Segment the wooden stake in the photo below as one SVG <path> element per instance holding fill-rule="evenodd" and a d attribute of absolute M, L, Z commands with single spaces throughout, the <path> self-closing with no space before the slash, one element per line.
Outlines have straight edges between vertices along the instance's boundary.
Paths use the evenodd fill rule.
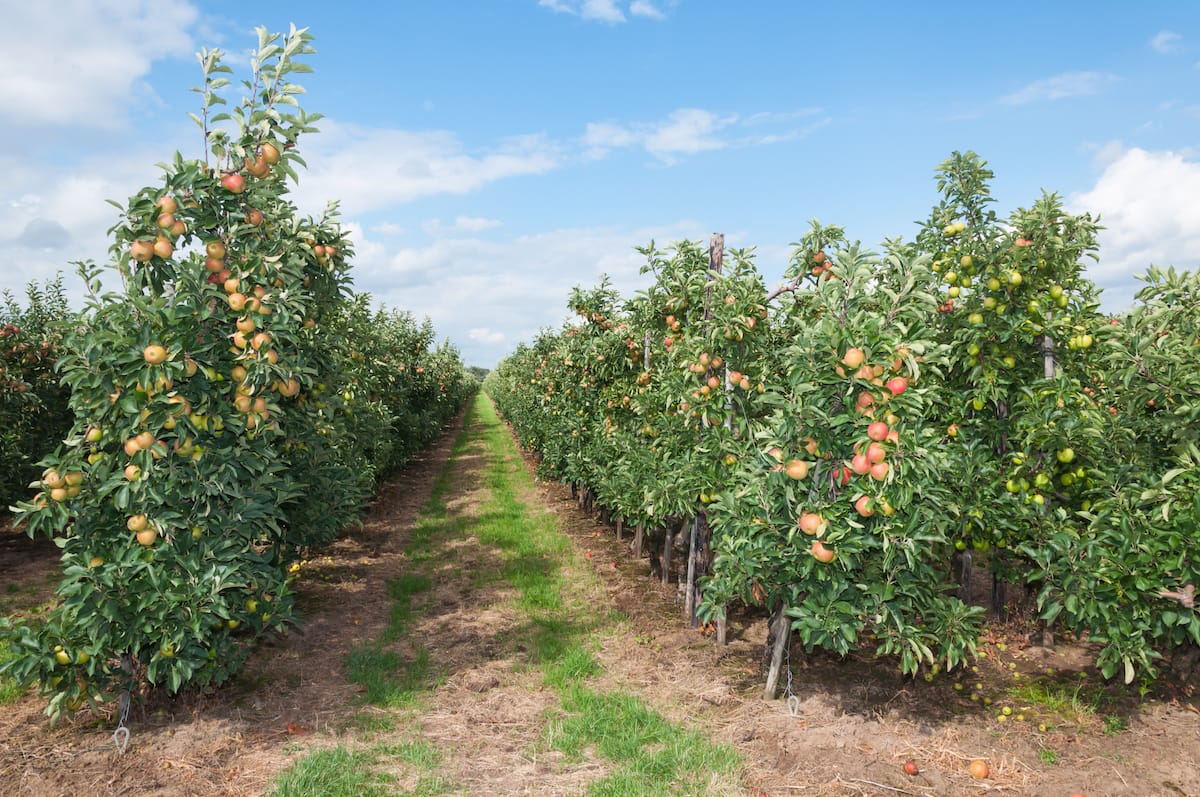
<path fill-rule="evenodd" d="M 790 618 L 786 615 L 787 608 L 786 604 L 782 604 L 777 611 L 771 623 L 774 635 L 774 642 L 772 651 L 771 662 L 764 691 L 764 700 L 775 700 L 777 692 L 779 679 L 785 653 L 790 643 L 791 627 Z"/>

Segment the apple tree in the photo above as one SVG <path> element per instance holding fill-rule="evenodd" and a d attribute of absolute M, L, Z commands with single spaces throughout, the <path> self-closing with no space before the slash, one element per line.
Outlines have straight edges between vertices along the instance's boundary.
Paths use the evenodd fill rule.
<path fill-rule="evenodd" d="M 299 107 L 294 76 L 309 70 L 302 58 L 312 51 L 307 31 L 292 29 L 285 37 L 261 30 L 250 79 L 238 104 L 224 113 L 228 68 L 217 50 L 201 52 L 203 157 L 191 161 L 178 154 L 163 166 L 163 179 L 130 197 L 112 230 L 111 268 L 80 266 L 88 291 L 81 323 L 67 336 L 60 368 L 77 422 L 61 447 L 44 461 L 36 497 L 17 506 L 18 519 L 33 533 L 50 534 L 61 549 L 64 572 L 59 605 L 39 628 L 17 627 L 7 635 L 18 657 L 6 669 L 21 682 L 40 682 L 52 715 L 148 685 L 170 689 L 220 683 L 240 667 L 256 637 L 293 623 L 294 607 L 285 566 L 301 546 L 327 539 L 357 511 L 362 486 L 329 477 L 331 463 L 346 465 L 339 390 L 343 369 L 325 335 L 347 289 L 349 245 L 331 212 L 317 219 L 301 217 L 286 196 L 301 160 L 296 145 L 315 120 Z"/>

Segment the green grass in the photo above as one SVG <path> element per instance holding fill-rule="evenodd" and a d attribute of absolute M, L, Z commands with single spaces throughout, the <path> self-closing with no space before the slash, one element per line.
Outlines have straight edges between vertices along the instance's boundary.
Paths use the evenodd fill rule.
<path fill-rule="evenodd" d="M 396 793 L 385 786 L 388 780 L 385 776 L 372 769 L 376 757 L 365 751 L 351 751 L 341 746 L 333 748 L 316 750 L 301 759 L 277 778 L 273 789 L 267 793 L 269 797 L 364 797 L 390 797 Z"/>
<path fill-rule="evenodd" d="M 581 761 L 585 751 L 593 750 L 613 764 L 613 772 L 590 785 L 587 794 L 620 797 L 639 795 L 706 795 L 714 782 L 728 784 L 735 781 L 740 758 L 731 748 L 710 742 L 698 733 L 673 726 L 639 699 L 626 693 L 602 693 L 573 684 L 560 690 L 564 715 L 550 723 L 545 732 L 548 746 L 563 753 L 571 761 Z"/>
<path fill-rule="evenodd" d="M 604 797 L 724 794 L 736 789 L 741 760 L 732 748 L 712 743 L 697 732 L 674 726 L 634 694 L 596 690 L 593 680 L 604 671 L 596 658 L 596 634 L 620 620 L 588 600 L 595 576 L 571 565 L 576 553 L 549 513 L 532 510 L 523 499 L 534 487 L 517 450 L 487 397 L 479 396 L 470 409 L 467 429 L 456 441 L 449 461 L 407 542 L 405 553 L 414 564 L 446 561 L 445 542 L 470 534 L 495 553 L 499 566 L 469 574 L 474 586 L 502 585 L 516 590 L 511 605 L 521 613 L 516 626 L 504 634 L 510 653 L 541 674 L 544 686 L 558 695 L 562 707 L 549 712 L 540 748 L 560 751 L 572 762 L 594 755 L 607 761 L 609 774 L 591 784 L 586 794 Z M 411 572 L 387 583 L 393 603 L 389 625 L 379 638 L 355 647 L 348 657 L 349 679 L 363 687 L 365 703 L 392 709 L 414 706 L 437 681 L 436 665 L 425 648 L 417 645 L 415 658 L 408 662 L 390 646 L 409 635 L 420 596 L 432 588 L 430 577 Z M 371 773 L 382 761 L 416 767 L 423 773 L 409 795 L 441 795 L 452 789 L 438 773 L 443 753 L 421 740 L 351 752 L 340 749 L 315 753 L 287 773 L 290 779 L 325 777 L 337 779 L 335 786 L 286 791 L 282 778 L 271 797 L 311 794 L 375 797 L 383 782 Z M 481 478 L 487 494 L 473 517 L 452 514 L 447 504 L 454 461 L 467 453 L 484 456 L 487 464 Z"/>
<path fill-rule="evenodd" d="M 440 753 L 423 742 L 414 742 L 409 744 L 384 745 L 354 750 L 342 746 L 313 751 L 277 777 L 268 797 L 401 797 L 435 797 L 449 793 L 451 785 L 433 771 L 440 763 Z M 382 771 L 383 765 L 396 761 L 415 767 L 421 772 L 413 789 L 402 792 L 396 790 L 394 777 Z"/>
<path fill-rule="evenodd" d="M 1080 683 L 1067 684 L 1040 680 L 1031 680 L 1008 691 L 1015 701 L 1036 706 L 1043 710 L 1065 718 L 1079 721 L 1096 716 L 1103 697 L 1100 688 Z"/>
<path fill-rule="evenodd" d="M 423 694 L 437 684 L 437 675 L 427 649 L 420 645 L 413 660 L 407 661 L 396 652 L 384 647 L 378 642 L 368 642 L 353 648 L 347 658 L 348 680 L 362 687 L 365 691 L 362 698 L 365 703 L 386 708 L 403 708 L 414 705 Z"/>
<path fill-rule="evenodd" d="M 0 705 L 7 705 L 15 702 L 25 691 L 15 680 L 0 674 Z M 15 656 L 10 650 L 7 644 L 0 643 L 0 667 L 13 660 Z"/>

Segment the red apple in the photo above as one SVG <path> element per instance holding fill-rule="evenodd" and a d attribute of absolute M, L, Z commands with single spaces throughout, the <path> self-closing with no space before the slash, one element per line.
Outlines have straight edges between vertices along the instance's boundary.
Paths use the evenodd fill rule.
<path fill-rule="evenodd" d="M 235 194 L 240 194 L 244 192 L 246 188 L 245 178 L 241 174 L 234 172 L 222 174 L 220 182 L 223 188 Z"/>
<path fill-rule="evenodd" d="M 851 369 L 857 369 L 862 365 L 865 360 L 865 354 L 860 348 L 850 348 L 845 353 L 841 361 L 845 365 Z"/>
<path fill-rule="evenodd" d="M 875 511 L 872 499 L 868 495 L 863 495 L 856 500 L 854 506 L 859 515 L 863 517 L 870 517 L 874 515 Z"/>
<path fill-rule="evenodd" d="M 142 263 L 148 262 L 154 255 L 155 241 L 139 240 L 133 242 L 130 246 L 130 257 L 137 262 Z"/>
<path fill-rule="evenodd" d="M 825 563 L 833 562 L 836 557 L 835 551 L 827 547 L 819 540 L 814 540 L 810 549 L 812 556 L 820 562 Z"/>
<path fill-rule="evenodd" d="M 807 512 L 802 514 L 799 519 L 799 528 L 807 535 L 814 536 L 818 534 L 824 526 L 824 520 L 820 514 Z"/>

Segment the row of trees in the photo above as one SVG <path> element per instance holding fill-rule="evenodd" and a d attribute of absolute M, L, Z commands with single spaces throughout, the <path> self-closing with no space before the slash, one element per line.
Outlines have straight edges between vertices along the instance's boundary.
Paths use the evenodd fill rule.
<path fill-rule="evenodd" d="M 287 196 L 301 161 L 297 142 L 316 128 L 297 102 L 311 36 L 294 28 L 285 37 L 261 31 L 245 93 L 232 107 L 222 95 L 230 83 L 220 50 L 201 52 L 203 158 L 165 163 L 162 182 L 136 192 L 111 230 L 113 268 L 80 267 L 87 289 L 84 311 L 64 328 L 55 356 L 74 422 L 61 445 L 44 459 L 33 497 L 15 506 L 18 523 L 53 538 L 62 550 L 63 572 L 58 605 L 42 625 L 11 628 L 6 635 L 17 656 L 5 669 L 21 682 L 40 682 L 52 715 L 148 685 L 177 689 L 219 683 L 239 669 L 257 637 L 296 622 L 288 567 L 308 547 L 326 542 L 358 517 L 379 475 L 393 469 L 436 435 L 476 385 L 451 345 L 435 343 L 433 328 L 396 311 L 377 310 L 348 287 L 352 248 L 332 204 L 319 219 L 300 215 Z"/>
<path fill-rule="evenodd" d="M 687 243 L 644 250 L 653 284 L 635 297 L 622 298 L 605 283 L 569 298 L 578 320 L 519 348 L 484 383 L 524 444 L 539 453 L 545 474 L 593 492 L 597 501 L 628 524 L 690 530 L 695 622 L 721 621 L 733 600 L 767 606 L 798 634 L 806 650 L 868 649 L 896 657 L 904 672 L 955 667 L 972 657 L 984 611 L 955 597 L 954 556 L 981 555 L 998 579 L 1025 583 L 1035 590 L 1042 619 L 1099 644 L 1098 664 L 1106 676 L 1153 674 L 1162 653 L 1200 642 L 1200 619 L 1193 610 L 1200 451 L 1196 447 L 1198 277 L 1152 268 L 1132 310 L 1119 316 L 1103 315 L 1083 265 L 1098 252 L 1095 220 L 1067 213 L 1051 193 L 1001 219 L 993 209 L 987 165 L 972 153 L 956 153 L 936 170 L 939 199 L 914 242 L 886 241 L 880 255 L 848 241 L 841 228 L 814 224 L 795 249 L 782 286 L 769 291 L 754 266 L 753 253 Z"/>
<path fill-rule="evenodd" d="M 23 305 L 10 292 L 5 292 L 0 310 L 0 506 L 6 506 L 24 495 L 28 485 L 38 474 L 37 461 L 68 432 L 71 418 L 67 407 L 68 393 L 55 372 L 56 359 L 62 347 L 62 337 L 72 315 L 61 278 L 43 284 L 29 283 Z"/>

